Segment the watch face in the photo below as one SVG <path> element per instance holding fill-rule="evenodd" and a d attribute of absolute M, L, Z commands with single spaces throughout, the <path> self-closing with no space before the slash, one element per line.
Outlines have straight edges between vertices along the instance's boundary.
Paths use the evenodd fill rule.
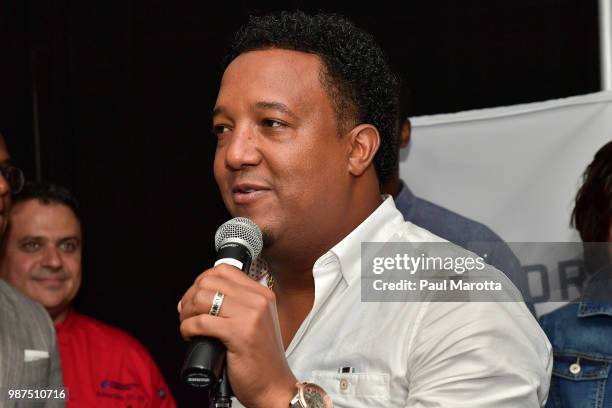
<path fill-rule="evenodd" d="M 308 408 L 332 408 L 333 406 L 331 400 L 322 388 L 315 384 L 309 383 L 305 383 L 303 390 L 303 396 Z"/>

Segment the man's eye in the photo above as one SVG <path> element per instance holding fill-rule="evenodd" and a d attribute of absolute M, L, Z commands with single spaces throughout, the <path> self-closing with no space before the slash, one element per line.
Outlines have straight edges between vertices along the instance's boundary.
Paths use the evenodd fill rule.
<path fill-rule="evenodd" d="M 77 244 L 74 242 L 65 242 L 60 244 L 60 249 L 64 252 L 74 252 L 77 248 Z"/>
<path fill-rule="evenodd" d="M 33 252 L 39 249 L 40 248 L 40 244 L 37 242 L 24 242 L 26 243 L 22 244 L 22 249 L 26 251 L 27 252 Z"/>
<path fill-rule="evenodd" d="M 212 129 L 212 132 L 213 134 L 218 136 L 229 131 L 229 129 L 227 126 L 223 125 L 214 125 Z"/>
<path fill-rule="evenodd" d="M 278 120 L 272 119 L 265 119 L 263 120 L 263 124 L 265 127 L 276 128 L 281 128 L 286 126 L 286 124 Z"/>

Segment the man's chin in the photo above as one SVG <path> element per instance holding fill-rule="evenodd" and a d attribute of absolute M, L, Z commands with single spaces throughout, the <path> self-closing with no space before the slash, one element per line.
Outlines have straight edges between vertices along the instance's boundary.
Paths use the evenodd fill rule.
<path fill-rule="evenodd" d="M 64 314 L 69 309 L 70 305 L 63 302 L 58 303 L 56 302 L 50 302 L 46 304 L 42 303 L 41 303 L 53 320 L 58 316 Z"/>
<path fill-rule="evenodd" d="M 60 293 L 59 291 L 47 290 L 42 290 L 31 291 L 28 294 L 29 297 L 34 300 L 41 304 L 43 307 L 49 311 L 65 308 L 66 302 L 66 292 Z"/>
<path fill-rule="evenodd" d="M 238 207 L 230 210 L 230 214 L 234 217 L 241 217 L 246 218 L 250 220 L 256 224 L 261 228 L 266 225 L 265 215 L 264 215 L 259 211 L 253 211 L 253 209 L 242 207 Z"/>
<path fill-rule="evenodd" d="M 47 299 L 42 299 L 37 301 L 51 314 L 53 311 L 54 313 L 64 308 L 65 308 L 65 303 L 63 300 L 54 298 L 45 298 Z"/>
<path fill-rule="evenodd" d="M 247 218 L 256 224 L 260 229 L 262 233 L 263 243 L 263 248 L 268 248 L 274 241 L 274 234 L 272 230 L 269 226 L 270 222 L 265 216 L 259 216 L 253 212 L 238 210 L 240 211 L 232 211 L 231 213 L 233 217 L 242 217 Z"/>

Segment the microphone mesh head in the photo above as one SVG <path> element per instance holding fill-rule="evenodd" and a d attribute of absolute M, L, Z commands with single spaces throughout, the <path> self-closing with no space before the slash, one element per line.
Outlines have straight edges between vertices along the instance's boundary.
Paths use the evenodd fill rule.
<path fill-rule="evenodd" d="M 247 218 L 241 217 L 236 217 L 221 225 L 217 230 L 215 236 L 215 248 L 217 252 L 222 245 L 233 242 L 245 245 L 251 254 L 251 258 L 254 259 L 260 254 L 263 246 L 263 240 L 261 230 L 254 222 Z"/>

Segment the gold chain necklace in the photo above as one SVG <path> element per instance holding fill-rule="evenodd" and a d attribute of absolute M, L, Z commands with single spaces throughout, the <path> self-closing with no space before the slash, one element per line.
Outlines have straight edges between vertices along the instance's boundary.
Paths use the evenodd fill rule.
<path fill-rule="evenodd" d="M 273 289 L 275 283 L 275 280 L 273 276 L 270 274 L 269 273 L 267 282 L 267 286 L 270 290 L 274 290 Z"/>

